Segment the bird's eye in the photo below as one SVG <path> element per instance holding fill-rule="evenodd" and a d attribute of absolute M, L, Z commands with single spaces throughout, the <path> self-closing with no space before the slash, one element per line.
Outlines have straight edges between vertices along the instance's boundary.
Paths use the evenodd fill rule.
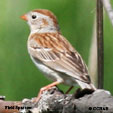
<path fill-rule="evenodd" d="M 36 19 L 37 16 L 36 15 L 32 15 L 32 19 Z"/>

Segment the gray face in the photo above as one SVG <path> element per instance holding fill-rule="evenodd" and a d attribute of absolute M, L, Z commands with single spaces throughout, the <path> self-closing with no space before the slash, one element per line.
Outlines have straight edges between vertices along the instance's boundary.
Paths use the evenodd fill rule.
<path fill-rule="evenodd" d="M 38 31 L 43 32 L 41 31 L 45 32 L 44 31 L 46 32 L 50 30 L 53 30 L 51 31 L 56 30 L 58 29 L 56 28 L 53 21 L 50 17 L 37 12 L 29 12 L 28 14 L 27 12 L 28 23 L 30 27 L 31 31 L 32 32 L 40 30 Z"/>

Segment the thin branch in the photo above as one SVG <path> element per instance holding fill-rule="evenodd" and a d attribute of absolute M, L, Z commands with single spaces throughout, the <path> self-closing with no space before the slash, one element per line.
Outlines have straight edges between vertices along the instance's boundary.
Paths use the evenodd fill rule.
<path fill-rule="evenodd" d="M 104 47 L 103 43 L 104 45 L 103 40 L 103 5 L 101 0 L 97 0 L 97 49 L 98 55 L 97 53 L 98 57 L 98 88 L 101 88 L 102 90 L 103 86 L 103 83 L 104 79 L 103 81 L 104 77 Z"/>

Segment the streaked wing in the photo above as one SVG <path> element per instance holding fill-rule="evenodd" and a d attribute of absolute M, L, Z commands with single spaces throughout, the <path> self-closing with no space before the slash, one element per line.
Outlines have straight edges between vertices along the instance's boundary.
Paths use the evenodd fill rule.
<path fill-rule="evenodd" d="M 32 35 L 28 44 L 29 44 L 28 49 L 30 54 L 34 57 L 38 59 L 47 66 L 56 71 L 59 71 L 64 73 L 75 78 L 85 82 L 89 82 L 89 78 L 85 75 L 88 75 L 87 67 L 86 66 L 78 52 L 76 51 L 75 50 L 71 45 L 62 35 L 58 33 L 59 34 L 53 33 L 46 33 L 44 34 L 36 34 Z"/>

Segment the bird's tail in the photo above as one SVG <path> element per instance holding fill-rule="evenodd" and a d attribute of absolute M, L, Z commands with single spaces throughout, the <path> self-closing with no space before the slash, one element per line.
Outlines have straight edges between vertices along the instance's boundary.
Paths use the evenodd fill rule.
<path fill-rule="evenodd" d="M 76 81 L 82 89 L 86 89 L 85 88 L 94 90 L 98 89 L 91 83 L 89 83 L 89 84 L 82 81 L 76 80 Z"/>

